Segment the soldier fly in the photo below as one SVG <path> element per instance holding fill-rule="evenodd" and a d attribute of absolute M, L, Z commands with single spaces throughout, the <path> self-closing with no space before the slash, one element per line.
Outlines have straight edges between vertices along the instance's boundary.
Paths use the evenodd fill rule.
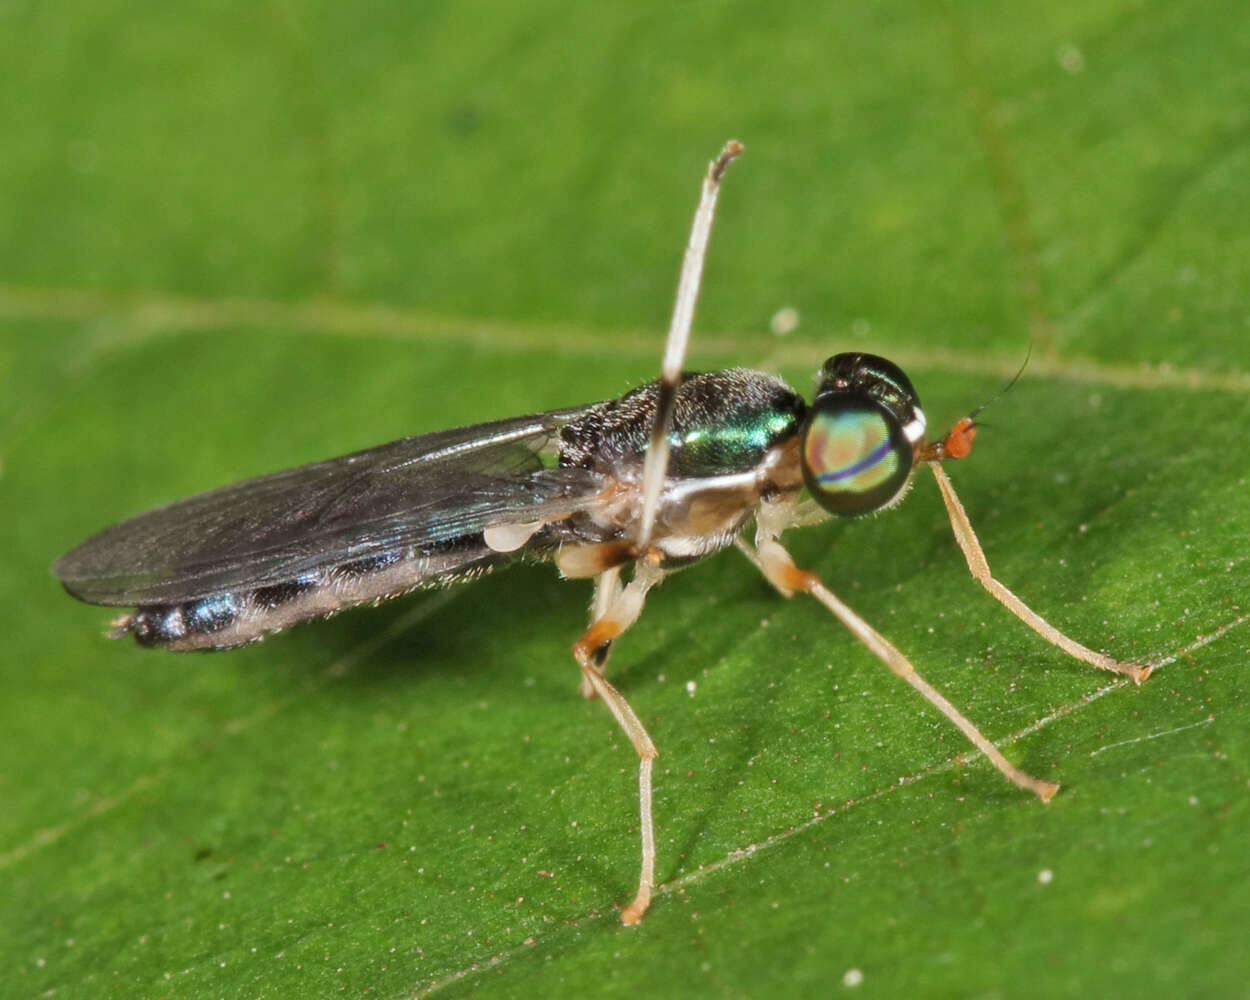
<path fill-rule="evenodd" d="M 1121 662 L 1079 644 L 1049 625 L 995 578 L 941 463 L 968 455 L 976 430 L 976 410 L 936 441 L 926 441 L 926 418 L 908 376 L 887 359 L 864 353 L 838 353 L 823 364 L 811 404 L 774 376 L 738 368 L 696 375 L 682 371 L 721 176 L 743 148 L 731 141 L 708 167 L 686 250 L 660 377 L 615 400 L 401 439 L 372 449 L 238 483 L 165 506 L 109 527 L 65 554 L 52 568 L 70 594 L 88 603 L 135 608 L 115 621 L 113 635 L 177 651 L 234 647 L 352 606 L 458 582 L 523 556 L 551 558 L 563 577 L 594 579 L 589 626 L 573 646 L 584 696 L 604 701 L 639 757 L 641 868 L 637 895 L 620 913 L 624 924 L 638 923 L 649 905 L 654 884 L 655 844 L 652 819 L 652 764 L 658 750 L 636 713 L 603 673 L 613 643 L 638 619 L 649 591 L 676 569 L 732 546 L 740 550 L 781 594 L 810 593 L 890 668 L 948 718 L 1011 782 L 1047 801 L 1059 787 L 1016 769 L 948 700 L 920 677 L 904 655 L 824 586 L 816 574 L 797 568 L 778 538 L 789 528 L 882 510 L 900 502 L 918 465 L 927 465 L 937 481 L 953 531 L 975 580 L 1027 625 L 1063 651 L 1096 667 L 1144 681 L 1151 667 Z"/>

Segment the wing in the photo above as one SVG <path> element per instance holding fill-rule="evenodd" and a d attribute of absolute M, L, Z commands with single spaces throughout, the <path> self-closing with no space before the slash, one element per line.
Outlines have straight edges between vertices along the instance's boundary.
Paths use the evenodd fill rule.
<path fill-rule="evenodd" d="M 57 560 L 52 569 L 72 595 L 90 603 L 122 606 L 181 603 L 219 593 L 275 585 L 349 563 L 364 564 L 400 551 L 449 549 L 490 525 L 552 521 L 578 511 L 603 483 L 588 470 L 545 467 L 539 453 L 564 424 L 585 412 L 583 408 L 528 416 L 406 438 L 357 453 L 256 478 L 185 499 L 123 521 L 86 540 Z M 442 559 L 443 576 L 456 562 Z"/>

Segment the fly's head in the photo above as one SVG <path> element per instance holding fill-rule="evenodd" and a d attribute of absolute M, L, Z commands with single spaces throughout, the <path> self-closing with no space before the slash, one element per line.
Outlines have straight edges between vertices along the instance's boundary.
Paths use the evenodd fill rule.
<path fill-rule="evenodd" d="M 916 464 L 927 456 L 924 441 L 926 420 L 912 383 L 897 365 L 879 356 L 863 353 L 842 353 L 828 359 L 821 370 L 819 384 L 800 431 L 800 461 L 805 484 L 818 503 L 835 516 L 859 516 L 892 506 L 904 496 Z"/>

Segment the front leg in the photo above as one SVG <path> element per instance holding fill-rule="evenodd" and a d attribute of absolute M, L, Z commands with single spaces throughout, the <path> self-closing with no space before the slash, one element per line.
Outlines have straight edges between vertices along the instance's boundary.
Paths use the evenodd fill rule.
<path fill-rule="evenodd" d="M 1043 638 L 1073 657 L 1101 669 L 1126 675 L 1140 685 L 1151 673 L 1151 666 L 1120 661 L 1090 649 L 1072 639 L 1048 623 L 992 575 L 986 558 L 961 502 L 955 493 L 949 478 L 936 459 L 927 462 L 938 484 L 954 535 L 963 553 L 972 576 L 999 602 Z"/>

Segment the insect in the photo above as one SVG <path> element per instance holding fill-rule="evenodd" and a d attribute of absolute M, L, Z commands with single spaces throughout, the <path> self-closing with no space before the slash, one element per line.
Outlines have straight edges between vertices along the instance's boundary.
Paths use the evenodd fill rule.
<path fill-rule="evenodd" d="M 739 549 L 783 596 L 804 592 L 815 598 L 893 671 L 948 718 L 1009 781 L 1047 801 L 1059 787 L 1018 770 L 946 698 L 923 680 L 903 654 L 807 571 L 797 568 L 779 539 L 788 528 L 885 509 L 901 500 L 917 467 L 927 465 L 936 479 L 954 534 L 975 579 L 1023 622 L 1061 650 L 1096 667 L 1144 681 L 1151 667 L 1119 661 L 1081 645 L 1048 624 L 993 577 L 964 510 L 940 462 L 967 456 L 976 432 L 975 411 L 938 440 L 926 441 L 926 419 L 910 379 L 891 361 L 865 353 L 842 353 L 824 362 L 811 404 L 772 375 L 739 368 L 695 375 L 682 372 L 720 180 L 743 147 L 731 141 L 707 168 L 686 252 L 659 379 L 611 401 L 406 438 L 365 451 L 249 480 L 176 502 L 111 526 L 66 553 L 52 568 L 70 594 L 88 603 L 135 608 L 115 621 L 112 635 L 178 651 L 238 647 L 286 627 L 419 589 L 462 581 L 520 557 L 550 557 L 564 577 L 594 579 L 589 626 L 573 646 L 584 696 L 603 700 L 638 755 L 641 865 L 637 895 L 620 913 L 624 924 L 638 923 L 651 902 L 656 856 L 652 817 L 652 766 L 658 750 L 634 709 L 604 674 L 611 646 L 638 619 L 650 590 L 676 569 L 731 546 Z"/>

